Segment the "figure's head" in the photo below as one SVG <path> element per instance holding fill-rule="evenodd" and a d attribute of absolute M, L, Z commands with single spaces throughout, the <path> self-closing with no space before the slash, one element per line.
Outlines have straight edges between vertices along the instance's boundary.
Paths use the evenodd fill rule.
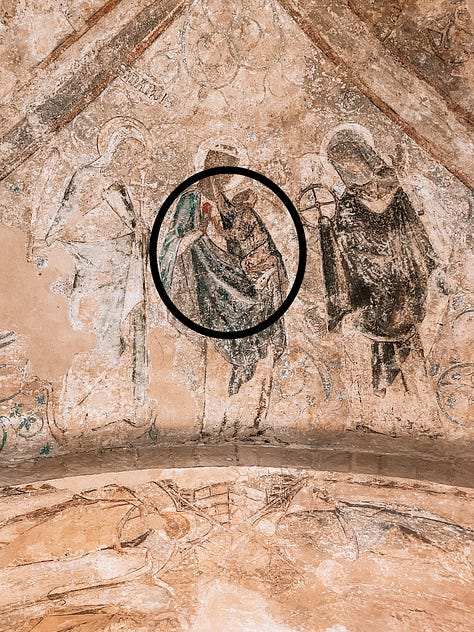
<path fill-rule="evenodd" d="M 238 166 L 238 156 L 220 150 L 210 149 L 207 154 L 204 161 L 204 169 L 208 169 L 216 167 L 227 166 Z M 219 190 L 223 191 L 230 182 L 234 174 L 224 174 L 222 175 L 213 176 L 213 181 Z M 212 198 L 213 196 L 212 189 L 212 185 L 209 179 L 204 179 L 202 182 L 202 189 L 205 194 Z"/>
<path fill-rule="evenodd" d="M 258 198 L 257 194 L 251 189 L 246 189 L 233 196 L 231 201 L 235 208 L 239 211 L 249 207 L 254 207 L 257 202 Z"/>
<path fill-rule="evenodd" d="M 341 130 L 330 141 L 327 151 L 328 159 L 336 170 L 349 191 L 356 192 L 363 192 L 372 197 L 381 198 L 398 188 L 398 180 L 394 169 L 387 165 L 369 144 L 358 135 L 349 130 Z"/>
<path fill-rule="evenodd" d="M 210 150 L 205 158 L 204 167 L 206 169 L 224 166 L 238 166 L 238 159 L 235 155 L 221 151 L 215 150 Z M 216 181 L 221 188 L 227 186 L 233 177 L 232 174 L 225 174 L 223 175 L 216 176 Z"/>
<path fill-rule="evenodd" d="M 116 170 L 122 170 L 125 168 L 128 172 L 132 167 L 136 167 L 141 165 L 146 157 L 144 144 L 141 140 L 131 136 L 130 136 L 123 139 L 115 148 L 112 155 L 112 162 Z"/>
<path fill-rule="evenodd" d="M 116 173 L 121 175 L 125 175 L 130 172 L 133 167 L 140 167 L 147 159 L 147 144 L 143 132 L 131 126 L 120 126 L 109 137 L 105 146 L 102 151 L 102 161 Z"/>

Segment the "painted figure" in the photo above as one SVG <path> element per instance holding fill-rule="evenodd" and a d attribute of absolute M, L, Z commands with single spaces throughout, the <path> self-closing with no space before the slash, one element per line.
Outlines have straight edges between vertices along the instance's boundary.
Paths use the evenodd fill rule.
<path fill-rule="evenodd" d="M 383 394 L 399 374 L 407 387 L 401 366 L 412 352 L 423 358 L 423 351 L 416 327 L 424 320 L 428 278 L 437 265 L 436 257 L 422 223 L 401 186 L 393 169 L 388 166 L 369 144 L 354 132 L 346 129 L 336 133 L 329 143 L 327 151 L 328 159 L 341 178 L 346 188 L 338 202 L 336 214 L 332 218 L 325 216 L 323 206 L 320 226 L 324 277 L 327 294 L 328 330 L 332 331 L 346 315 L 353 314 L 355 327 L 370 341 L 372 361 L 372 384 L 375 392 Z"/>
<path fill-rule="evenodd" d="M 134 204 L 126 183 L 131 151 L 137 149 L 142 155 L 146 140 L 141 129 L 130 124 L 118 124 L 117 128 L 102 142 L 104 146 L 99 148 L 101 156 L 91 163 L 81 167 L 74 173 L 65 191 L 61 205 L 46 235 L 46 242 L 49 246 L 56 240 L 61 242 L 74 260 L 75 271 L 71 301 L 71 318 L 73 326 L 80 329 L 90 318 L 97 341 L 96 352 L 108 366 L 115 366 L 126 348 L 121 329 L 126 318 L 130 319 L 133 339 L 133 372 L 135 396 L 140 403 L 144 402 L 146 374 L 145 324 L 143 259 L 144 237 L 139 211 Z M 93 301 L 94 308 L 88 312 L 84 308 L 84 302 Z"/>
<path fill-rule="evenodd" d="M 264 223 L 255 210 L 256 194 L 250 188 L 240 192 L 229 200 L 225 190 L 232 176 L 220 175 L 202 180 L 197 188 L 182 195 L 177 204 L 172 227 L 165 239 L 159 259 L 162 279 L 167 290 L 182 312 L 196 322 L 208 328 L 223 331 L 239 331 L 262 322 L 278 308 L 286 295 L 287 277 L 282 258 Z M 285 348 L 284 322 L 280 321 L 259 333 L 243 338 L 224 340 L 213 338 L 214 347 L 233 366 L 227 392 L 230 396 L 236 394 L 242 385 L 253 377 L 259 360 L 266 357 L 271 343 L 275 360 Z M 210 149 L 203 164 L 205 168 L 221 165 L 236 165 L 235 155 Z"/>

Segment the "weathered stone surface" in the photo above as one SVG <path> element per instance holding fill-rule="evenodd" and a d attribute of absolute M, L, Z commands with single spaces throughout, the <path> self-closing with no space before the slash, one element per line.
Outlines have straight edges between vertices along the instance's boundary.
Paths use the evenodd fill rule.
<path fill-rule="evenodd" d="M 375 2 L 371 0 L 194 0 L 90 0 L 34 2 L 5 0 L 0 11 L 0 485 L 5 486 L 0 503 L 0 630 L 89 630 L 251 630 L 347 632 L 373 630 L 468 630 L 472 625 L 472 489 L 474 482 L 473 198 L 472 1 L 457 0 Z M 199 170 L 218 167 L 250 169 L 265 177 L 257 180 L 247 172 L 216 174 L 180 190 L 157 231 L 158 211 L 176 187 Z M 266 329 L 243 336 L 285 304 L 295 282 L 303 281 L 289 309 Z M 168 298 L 194 325 L 169 310 Z M 220 332 L 224 337 L 204 336 L 202 328 Z"/>
<path fill-rule="evenodd" d="M 32 63 L 33 39 L 22 42 L 22 76 L 4 93 L 4 106 L 22 108 L 32 132 L 20 134 L 17 115 L 5 113 L 5 133 L 15 125 L 18 137 L 9 150 L 34 153 L 2 181 L 2 273 L 1 420 L 3 467 L 34 457 L 59 457 L 110 448 L 197 443 L 247 442 L 338 448 L 338 469 L 351 470 L 350 454 L 368 450 L 387 464 L 391 454 L 447 462 L 439 467 L 439 480 L 448 480 L 454 460 L 472 456 L 472 321 L 470 193 L 448 170 L 457 160 L 464 175 L 469 172 L 468 120 L 447 102 L 444 116 L 445 86 L 425 83 L 428 61 L 414 73 L 391 49 L 380 24 L 396 19 L 387 13 L 379 19 L 375 5 L 360 4 L 355 21 L 350 20 L 353 4 L 325 3 L 317 21 L 303 2 L 287 6 L 295 23 L 279 4 L 213 3 L 155 5 L 144 1 L 131 4 L 77 5 L 72 25 L 34 55 L 40 67 Z M 160 205 L 178 183 L 204 166 L 223 163 L 251 167 L 278 183 L 298 207 L 308 246 L 306 272 L 295 302 L 273 330 L 228 344 L 198 335 L 171 317 L 153 285 L 146 253 L 149 235 Z M 203 181 L 194 194 L 210 217 L 203 234 L 176 241 L 171 210 L 166 219 L 157 245 L 174 303 L 206 327 L 229 317 L 229 303 L 203 305 L 217 279 L 219 293 L 235 283 L 231 331 L 256 322 L 279 306 L 295 277 L 298 254 L 296 235 L 288 214 L 272 192 L 247 178 L 234 177 L 213 189 Z M 360 214 L 363 193 L 347 206 L 343 187 L 364 176 L 348 174 L 343 152 L 355 152 L 356 170 L 384 164 L 389 176 L 370 175 L 380 198 L 366 217 Z M 211 197 L 222 189 L 242 215 L 232 232 L 219 226 L 221 209 Z M 49 9 L 9 7 L 3 20 L 12 25 L 62 9 L 53 3 Z M 207 247 L 205 265 L 214 280 L 194 293 L 195 265 L 189 257 Z M 455 14 L 463 24 L 462 68 L 469 64 L 467 10 L 460 4 Z M 430 9 L 419 4 L 415 13 L 428 19 L 449 10 L 444 5 Z M 253 247 L 245 235 L 260 219 L 263 225 Z M 222 267 L 224 259 L 236 262 L 233 282 Z M 349 73 L 336 63 L 331 49 L 352 67 Z M 326 217 L 319 226 L 313 191 Z M 402 112 L 403 96 L 409 89 L 412 106 Z M 350 36 L 361 41 L 352 54 L 347 48 Z M 399 40 L 400 55 L 410 58 L 404 38 Z M 409 24 L 394 7 L 398 27 Z M 467 108 L 455 90 L 449 99 Z M 451 56 L 462 45 L 453 35 Z M 360 229 L 348 217 L 359 212 Z M 437 479 L 436 471 L 425 468 L 426 477 Z M 99 81 L 100 97 L 89 83 Z M 377 68 L 362 61 L 372 55 Z"/>
<path fill-rule="evenodd" d="M 297 632 L 367 630 L 367 622 L 377 630 L 469 630 L 472 611 L 472 556 L 474 519 L 472 490 L 379 477 L 319 473 L 309 470 L 228 467 L 196 469 L 148 471 L 61 480 L 15 488 L 3 488 L 2 506 L 9 508 L 0 525 L 1 630 L 110 630 L 215 631 L 259 630 Z"/>

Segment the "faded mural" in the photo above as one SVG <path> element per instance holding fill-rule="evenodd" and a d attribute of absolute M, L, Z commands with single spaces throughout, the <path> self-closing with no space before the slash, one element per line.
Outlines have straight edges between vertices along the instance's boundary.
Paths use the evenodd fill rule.
<path fill-rule="evenodd" d="M 472 604 L 472 552 L 473 548 L 472 491 L 399 480 L 290 470 L 243 468 L 207 468 L 201 469 L 149 471 L 93 480 L 70 479 L 1 490 L 0 503 L 2 508 L 0 562 L 2 631 L 128 630 L 189 631 L 196 632 L 258 630 L 265 632 L 344 632 L 370 629 L 381 630 L 467 630 Z"/>
<path fill-rule="evenodd" d="M 224 188 L 232 179 L 232 174 L 206 178 L 201 181 L 199 189 L 184 193 L 178 201 L 171 229 L 165 239 L 159 259 L 160 276 L 180 311 L 198 325 L 220 332 L 239 332 L 264 322 L 279 308 L 286 296 L 288 281 L 282 256 L 275 244 L 265 223 L 255 210 L 258 194 L 251 188 L 246 188 L 229 199 Z M 217 351 L 233 366 L 228 390 L 229 396 L 236 394 L 242 384 L 253 378 L 258 360 L 266 356 L 268 344 L 272 343 L 276 350 L 275 360 L 281 356 L 285 347 L 284 324 L 281 320 L 260 333 L 242 338 L 213 339 Z M 204 159 L 204 169 L 222 166 L 236 166 L 237 160 L 235 154 L 210 148 Z M 215 231 L 214 241 L 207 233 L 210 227 Z"/>
<path fill-rule="evenodd" d="M 4 0 L 0 7 L 0 475 L 0 544 L 0 632 L 133 631 L 196 632 L 470 631 L 473 618 L 473 502 L 471 486 L 474 430 L 473 137 L 473 6 L 471 0 L 229 0 L 47 0 Z M 155 286 L 149 259 L 155 257 L 163 288 L 180 312 L 199 326 L 232 334 L 263 322 L 283 304 L 296 280 L 301 241 L 287 208 L 273 191 L 257 180 L 234 173 L 203 178 L 180 193 L 166 215 L 154 252 L 148 252 L 157 213 L 176 187 L 200 170 L 222 166 L 248 168 L 269 178 L 293 201 L 305 232 L 307 256 L 304 277 L 294 302 L 276 323 L 247 337 L 209 337 L 187 326 L 166 308 Z"/>
<path fill-rule="evenodd" d="M 241 441 L 312 444 L 370 434 L 394 438 L 442 440 L 453 445 L 471 445 L 473 433 L 472 200 L 466 156 L 472 110 L 466 88 L 472 61 L 472 24 L 464 2 L 415 3 L 410 9 L 395 1 L 382 9 L 369 2 L 333 4 L 340 17 L 336 27 L 359 39 L 361 52 L 369 45 L 389 56 L 401 85 L 418 89 L 423 106 L 416 122 L 411 105 L 400 106 L 388 72 L 380 75 L 377 91 L 366 77 L 362 57 L 347 61 L 342 31 L 329 36 L 332 14 L 321 6 L 319 32 L 308 3 L 217 1 L 150 3 L 78 3 L 73 16 L 56 2 L 28 9 L 12 1 L 2 11 L 2 24 L 17 29 L 28 12 L 55 25 L 53 40 L 39 31 L 22 43 L 10 34 L 1 46 L 7 63 L 1 94 L 2 165 L 0 228 L 2 266 L 0 320 L 0 457 L 3 463 L 102 447 L 184 442 Z M 234 339 L 207 338 L 185 327 L 168 312 L 155 290 L 148 263 L 149 234 L 160 206 L 176 186 L 198 170 L 220 165 L 249 167 L 271 178 L 296 204 L 305 227 L 308 256 L 303 284 L 291 308 L 277 323 L 255 335 Z M 298 242 L 290 216 L 274 194 L 247 178 L 222 175 L 202 180 L 181 195 L 168 214 L 156 253 L 162 281 L 178 308 L 201 326 L 236 332 L 265 320 L 284 300 L 297 272 Z M 14 64 L 13 48 L 23 62 Z M 423 24 L 415 40 L 409 34 Z"/>
<path fill-rule="evenodd" d="M 408 197 L 401 187 L 393 168 L 389 167 L 364 140 L 343 129 L 330 140 L 328 147 L 328 158 L 346 187 L 344 193 L 338 201 L 336 214 L 332 221 L 325 213 L 321 217 L 321 244 L 327 300 L 328 330 L 332 331 L 346 314 L 357 314 L 356 328 L 371 340 L 372 370 L 372 384 L 375 391 L 383 394 L 399 374 L 406 390 L 408 385 L 401 367 L 412 351 L 423 361 L 423 351 L 416 327 L 424 319 L 428 278 L 437 266 L 436 257 L 427 234 Z"/>

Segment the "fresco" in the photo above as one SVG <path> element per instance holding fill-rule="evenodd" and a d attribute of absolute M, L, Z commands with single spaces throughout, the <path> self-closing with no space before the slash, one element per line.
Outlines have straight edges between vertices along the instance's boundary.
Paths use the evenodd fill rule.
<path fill-rule="evenodd" d="M 253 2 L 169 1 L 161 4 L 123 0 L 100 9 L 93 3 L 78 3 L 68 28 L 58 2 L 48 10 L 10 2 L 1 19 L 13 26 L 30 13 L 40 21 L 54 14 L 56 48 L 26 40 L 15 44 L 23 61 L 14 77 L 10 62 L 2 91 L 1 128 L 0 234 L 2 266 L 0 320 L 1 466 L 28 460 L 119 447 L 221 442 L 354 446 L 377 440 L 389 451 L 393 439 L 422 447 L 425 456 L 442 443 L 453 457 L 472 447 L 472 197 L 467 157 L 470 148 L 465 89 L 470 58 L 468 5 L 438 2 L 432 11 L 416 2 L 409 19 L 426 26 L 411 48 L 406 37 L 411 23 L 396 2 L 385 8 L 379 24 L 374 4 L 333 2 L 338 21 L 324 3 Z M 306 235 L 307 259 L 303 283 L 290 309 L 273 325 L 248 337 L 223 339 L 201 335 L 177 320 L 161 301 L 150 272 L 148 249 L 151 231 L 162 204 L 181 183 L 200 170 L 218 165 L 244 167 L 265 175 L 287 194 L 298 210 Z M 183 191 L 164 221 L 156 254 L 163 283 L 177 307 L 198 325 L 234 332 L 262 322 L 282 304 L 294 282 L 298 264 L 298 240 L 291 217 L 271 191 L 249 178 L 216 174 Z M 459 69 L 458 88 L 446 93 L 451 82 L 439 64 Z M 356 32 L 360 46 L 353 48 L 351 65 L 346 47 Z M 364 56 L 370 48 L 383 63 L 370 65 Z M 320 10 L 320 29 L 311 16 Z M 389 36 L 379 25 L 393 25 Z"/>
<path fill-rule="evenodd" d="M 471 631 L 473 595 L 474 286 L 473 281 L 473 0 L 229 0 L 46 0 L 2 0 L 0 11 L 0 565 L 0 632 L 246 632 Z M 210 174 L 188 182 L 196 173 L 218 168 Z"/>
<path fill-rule="evenodd" d="M 257 326 L 266 320 L 280 307 L 287 295 L 288 279 L 283 259 L 264 221 L 254 209 L 259 196 L 253 188 L 245 188 L 229 197 L 225 188 L 234 177 L 230 174 L 201 179 L 197 189 L 187 191 L 178 199 L 171 228 L 165 237 L 159 257 L 160 275 L 166 289 L 177 302 L 177 307 L 189 318 L 204 327 L 221 332 L 238 332 Z M 283 321 L 281 320 L 260 333 L 242 338 L 214 339 L 216 350 L 233 366 L 228 391 L 230 396 L 237 393 L 242 385 L 254 376 L 257 362 L 268 354 L 269 343 L 275 348 L 274 358 L 278 359 L 284 351 L 286 341 Z M 223 166 L 237 166 L 237 151 L 229 147 L 227 152 L 210 148 L 204 159 L 204 169 Z M 209 228 L 215 232 L 214 240 L 208 233 Z"/>
<path fill-rule="evenodd" d="M 406 194 L 400 186 L 395 173 L 363 140 L 344 130 L 334 136 L 328 144 L 328 158 L 344 182 L 345 192 L 338 202 L 336 215 L 332 221 L 325 213 L 321 218 L 321 242 L 325 283 L 328 296 L 328 330 L 332 331 L 346 314 L 358 313 L 356 328 L 371 340 L 372 368 L 372 385 L 376 392 L 383 393 L 399 374 L 408 390 L 407 379 L 400 368 L 411 352 L 423 359 L 423 352 L 415 326 L 424 320 L 428 278 L 437 265 L 436 257 L 426 232 Z"/>
<path fill-rule="evenodd" d="M 369 620 L 375 628 L 391 630 L 469 630 L 468 614 L 472 609 L 472 491 L 393 479 L 317 473 L 311 471 L 256 468 L 201 468 L 115 474 L 115 483 L 108 479 L 71 479 L 2 490 L 0 501 L 2 508 L 0 560 L 2 631 L 120 630 L 205 631 L 254 629 L 283 632 L 363 630 Z"/>

